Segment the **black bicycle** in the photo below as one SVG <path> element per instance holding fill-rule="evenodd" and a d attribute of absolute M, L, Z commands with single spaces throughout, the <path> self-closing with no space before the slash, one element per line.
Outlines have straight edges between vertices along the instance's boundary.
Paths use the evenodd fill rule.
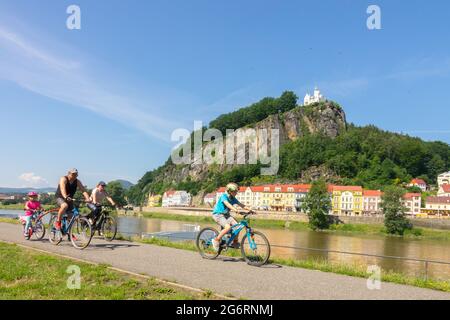
<path fill-rule="evenodd" d="M 99 205 L 100 213 L 94 220 L 93 223 L 93 233 L 98 232 L 99 236 L 103 237 L 107 241 L 112 241 L 115 239 L 117 232 L 117 223 L 115 218 L 110 215 L 112 214 L 111 209 L 116 207 L 114 207 L 107 205 Z"/>

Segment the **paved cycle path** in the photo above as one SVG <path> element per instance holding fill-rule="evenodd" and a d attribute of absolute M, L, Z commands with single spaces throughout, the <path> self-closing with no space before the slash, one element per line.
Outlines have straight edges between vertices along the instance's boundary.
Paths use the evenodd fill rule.
<path fill-rule="evenodd" d="M 7 223 L 0 223 L 0 240 L 12 242 L 71 257 L 99 263 L 109 264 L 114 267 L 140 274 L 144 274 L 158 278 L 201 289 L 208 289 L 223 295 L 230 294 L 237 298 L 254 299 L 430 299 L 443 299 L 450 300 L 450 293 L 390 283 L 381 283 L 381 290 L 368 290 L 366 283 L 366 279 L 285 266 L 269 265 L 259 268 L 250 266 L 239 259 L 223 257 L 212 261 L 203 259 L 195 252 L 125 241 L 114 241 L 110 243 L 98 238 L 93 239 L 90 246 L 84 250 L 76 250 L 67 240 L 56 246 L 49 243 L 46 236 L 43 241 L 26 241 L 21 234 L 21 226 Z"/>

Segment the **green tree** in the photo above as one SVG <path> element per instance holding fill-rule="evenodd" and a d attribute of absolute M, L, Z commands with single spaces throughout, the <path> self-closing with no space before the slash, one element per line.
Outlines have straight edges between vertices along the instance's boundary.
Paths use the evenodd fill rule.
<path fill-rule="evenodd" d="M 127 201 L 125 197 L 126 193 L 125 189 L 122 187 L 121 183 L 117 181 L 113 181 L 113 182 L 108 183 L 106 187 L 106 190 L 111 197 L 118 206 L 122 207 L 127 205 Z"/>
<path fill-rule="evenodd" d="M 313 182 L 309 193 L 305 197 L 302 204 L 302 210 L 308 214 L 309 220 L 309 225 L 313 230 L 322 229 L 327 229 L 329 226 L 328 212 L 330 211 L 331 207 L 331 203 L 330 196 L 328 192 L 326 183 L 322 179 L 317 181 Z"/>
<path fill-rule="evenodd" d="M 388 233 L 391 234 L 403 235 L 405 230 L 413 228 L 411 224 L 405 215 L 406 209 L 401 200 L 406 192 L 403 189 L 395 186 L 390 186 L 385 189 L 382 199 L 381 207 L 385 216 L 384 223 Z"/>

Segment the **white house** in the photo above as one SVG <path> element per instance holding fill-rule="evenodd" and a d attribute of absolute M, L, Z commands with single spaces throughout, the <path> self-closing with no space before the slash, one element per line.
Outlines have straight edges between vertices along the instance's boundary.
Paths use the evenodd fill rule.
<path fill-rule="evenodd" d="M 419 193 L 406 193 L 402 201 L 403 205 L 407 208 L 407 210 L 406 214 L 411 215 L 416 215 L 421 213 L 421 194 Z"/>
<path fill-rule="evenodd" d="M 450 185 L 450 171 L 443 173 L 439 175 L 438 176 L 438 186 L 439 188 L 443 185 L 445 184 Z"/>
<path fill-rule="evenodd" d="M 164 193 L 162 201 L 162 206 L 165 207 L 186 206 L 190 206 L 191 204 L 192 197 L 191 196 L 188 192 L 182 190 L 182 191 L 169 190 Z"/>
<path fill-rule="evenodd" d="M 308 93 L 305 95 L 304 100 L 304 106 L 323 101 L 325 101 L 325 97 L 321 94 L 319 89 L 316 87 L 315 87 L 313 95 L 311 95 Z"/>
<path fill-rule="evenodd" d="M 423 179 L 415 178 L 416 179 L 412 179 L 410 183 L 406 186 L 411 187 L 417 187 L 421 189 L 421 191 L 425 192 L 427 189 L 427 185 L 425 181 Z"/>
<path fill-rule="evenodd" d="M 363 190 L 363 213 L 366 214 L 377 214 L 381 213 L 381 206 L 382 198 L 381 200 L 382 192 L 379 190 Z"/>
<path fill-rule="evenodd" d="M 426 209 L 427 213 L 436 214 L 450 214 L 450 196 L 448 197 L 428 197 L 426 200 Z"/>

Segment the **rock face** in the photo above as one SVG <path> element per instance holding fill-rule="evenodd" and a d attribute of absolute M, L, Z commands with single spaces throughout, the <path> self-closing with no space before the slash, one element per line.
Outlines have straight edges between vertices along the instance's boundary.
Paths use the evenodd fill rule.
<path fill-rule="evenodd" d="M 310 105 L 306 107 L 298 107 L 282 114 L 272 115 L 261 121 L 247 128 L 254 128 L 257 134 L 263 129 L 267 130 L 269 137 L 268 143 L 270 147 L 271 135 L 271 129 L 279 129 L 279 146 L 309 134 L 316 134 L 320 133 L 333 138 L 337 137 L 341 131 L 346 130 L 346 117 L 342 108 L 334 102 L 323 102 Z M 211 170 L 222 172 L 233 167 L 233 165 L 222 164 L 218 164 L 213 168 L 207 164 L 194 164 L 190 165 L 171 165 L 166 167 L 163 174 L 158 180 L 168 183 L 177 183 L 184 181 L 188 178 L 193 181 L 199 181 L 207 178 Z M 245 156 L 248 157 L 248 149 Z"/>

